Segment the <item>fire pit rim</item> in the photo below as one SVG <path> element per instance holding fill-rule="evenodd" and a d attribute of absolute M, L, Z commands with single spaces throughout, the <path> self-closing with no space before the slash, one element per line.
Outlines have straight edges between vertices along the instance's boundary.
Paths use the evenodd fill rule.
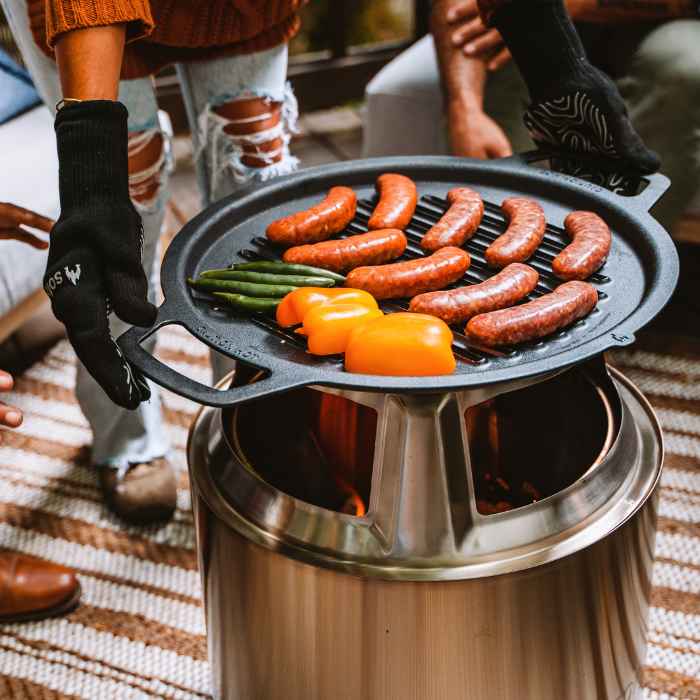
<path fill-rule="evenodd" d="M 634 384 L 616 369 L 607 367 L 617 391 L 629 399 L 622 402 L 624 419 L 617 438 L 606 459 L 564 490 L 539 502 L 505 513 L 476 517 L 470 536 L 474 538 L 497 526 L 533 512 L 544 518 L 576 493 L 585 494 L 585 486 L 595 481 L 605 469 L 605 462 L 618 452 L 622 433 L 626 429 L 637 438 L 637 452 L 631 457 L 626 444 L 618 457 L 622 463 L 633 465 L 602 506 L 589 513 L 579 522 L 534 543 L 476 558 L 457 561 L 431 559 L 391 560 L 382 555 L 381 548 L 371 541 L 372 511 L 361 517 L 351 516 L 314 506 L 281 493 L 252 473 L 236 458 L 247 478 L 258 494 L 273 491 L 281 496 L 274 505 L 281 520 L 290 523 L 295 512 L 305 518 L 308 531 L 313 518 L 321 518 L 332 524 L 340 540 L 343 532 L 361 527 L 365 545 L 375 546 L 376 557 L 357 557 L 346 551 L 343 557 L 329 547 L 319 546 L 288 531 L 273 532 L 239 513 L 221 492 L 207 466 L 214 451 L 224 449 L 232 456 L 219 425 L 221 409 L 202 406 L 190 428 L 187 447 L 188 463 L 192 484 L 209 508 L 228 525 L 257 545 L 310 565 L 366 578 L 407 581 L 465 580 L 504 574 L 540 566 L 567 556 L 593 544 L 624 524 L 639 511 L 658 485 L 663 461 L 663 440 L 661 429 L 651 406 Z M 239 496 L 242 501 L 253 495 L 242 490 Z M 640 473 L 645 465 L 647 474 Z M 220 383 L 230 382 L 230 376 Z M 630 400 L 635 416 L 631 415 Z"/>

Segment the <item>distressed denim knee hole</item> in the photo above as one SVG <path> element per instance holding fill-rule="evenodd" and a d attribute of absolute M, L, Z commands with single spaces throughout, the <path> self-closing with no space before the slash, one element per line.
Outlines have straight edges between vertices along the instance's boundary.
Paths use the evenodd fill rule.
<path fill-rule="evenodd" d="M 252 181 L 264 181 L 277 176 L 290 173 L 297 169 L 299 161 L 289 153 L 290 132 L 295 130 L 298 113 L 297 102 L 288 83 L 281 103 L 279 124 L 256 132 L 253 124 L 257 121 L 264 122 L 269 115 L 260 115 L 248 118 L 230 119 L 217 113 L 217 109 L 226 104 L 261 97 L 269 100 L 270 106 L 277 101 L 273 95 L 261 94 L 257 91 L 246 89 L 227 99 L 216 98 L 209 103 L 198 117 L 198 149 L 195 157 L 199 158 L 206 151 L 209 186 L 212 198 L 223 173 L 229 171 L 235 181 L 242 184 Z M 245 164 L 244 159 L 259 160 L 261 164 L 258 168 Z M 231 126 L 240 126 L 243 134 L 230 134 Z M 261 147 L 277 140 L 278 144 L 270 150 Z"/>
<path fill-rule="evenodd" d="M 130 159 L 135 157 L 150 145 L 155 137 L 159 136 L 162 144 L 158 158 L 151 164 L 135 172 L 129 174 L 129 194 L 135 207 L 139 214 L 152 213 L 162 206 L 162 196 L 164 188 L 164 172 L 171 169 L 171 137 L 157 125 L 147 130 L 129 133 L 128 142 L 128 155 Z"/>

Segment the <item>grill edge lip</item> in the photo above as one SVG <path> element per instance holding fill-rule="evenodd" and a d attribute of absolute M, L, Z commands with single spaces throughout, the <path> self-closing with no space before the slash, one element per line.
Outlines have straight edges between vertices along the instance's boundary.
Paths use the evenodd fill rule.
<path fill-rule="evenodd" d="M 530 166 L 530 162 L 549 156 L 539 151 L 494 161 L 481 161 L 448 157 L 398 157 L 361 160 L 316 167 L 254 186 L 215 203 L 188 223 L 171 243 L 164 260 L 161 275 L 165 299 L 158 312 L 158 320 L 152 329 L 133 328 L 119 338 L 119 344 L 128 360 L 149 378 L 177 393 L 209 406 L 230 406 L 277 392 L 312 384 L 368 391 L 395 393 L 437 393 L 509 382 L 566 368 L 614 347 L 630 346 L 636 332 L 660 312 L 675 289 L 680 266 L 672 239 L 647 211 L 668 187 L 669 180 L 660 174 L 647 177 L 648 187 L 637 197 L 622 197 L 587 181 Z M 205 326 L 184 280 L 193 273 L 197 262 L 209 249 L 205 234 L 225 233 L 231 217 L 246 218 L 264 209 L 263 201 L 286 201 L 307 195 L 327 179 L 341 177 L 348 186 L 363 187 L 374 181 L 379 172 L 401 171 L 418 180 L 426 180 L 431 172 L 434 181 L 481 182 L 484 187 L 499 187 L 499 178 L 507 179 L 508 193 L 539 191 L 563 206 L 581 209 L 581 200 L 614 219 L 610 228 L 625 231 L 624 239 L 634 247 L 645 278 L 644 296 L 632 313 L 611 328 L 580 343 L 555 349 L 550 343 L 545 351 L 518 362 L 442 377 L 381 377 L 351 374 L 272 355 L 267 348 L 253 347 L 237 338 L 234 323 L 227 338 Z M 258 383 L 252 391 L 231 390 L 220 392 L 182 377 L 144 352 L 139 344 L 160 327 L 174 323 L 182 326 L 201 341 L 224 354 L 270 372 L 271 378 Z"/>

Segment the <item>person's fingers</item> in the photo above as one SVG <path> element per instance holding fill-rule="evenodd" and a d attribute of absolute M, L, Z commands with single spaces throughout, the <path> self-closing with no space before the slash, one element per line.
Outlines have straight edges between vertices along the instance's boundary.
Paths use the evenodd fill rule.
<path fill-rule="evenodd" d="M 10 391 L 13 386 L 13 377 L 8 373 L 0 369 L 0 391 Z"/>
<path fill-rule="evenodd" d="M 471 19 L 478 14 L 478 9 L 476 0 L 462 0 L 451 7 L 446 14 L 446 18 L 449 23 L 454 23 L 466 20 Z"/>
<path fill-rule="evenodd" d="M 11 406 L 1 403 L 0 404 L 0 425 L 3 425 L 7 427 L 14 428 L 20 426 L 23 420 L 23 416 L 21 411 Z"/>
<path fill-rule="evenodd" d="M 472 40 L 464 46 L 463 51 L 467 56 L 475 57 L 485 53 L 491 53 L 494 49 L 503 47 L 503 40 L 499 32 L 494 29 L 492 29 Z"/>
<path fill-rule="evenodd" d="M 49 243 L 41 239 L 28 231 L 18 226 L 16 227 L 0 228 L 0 240 L 15 240 L 26 243 L 38 249 L 43 250 L 49 248 Z"/>
<path fill-rule="evenodd" d="M 25 225 L 49 233 L 55 222 L 48 218 L 31 211 L 15 205 L 7 203 L 3 203 L 0 207 L 0 227 L 7 227 Z"/>
<path fill-rule="evenodd" d="M 483 24 L 480 18 L 477 16 L 476 18 L 466 23 L 458 28 L 452 33 L 451 38 L 452 45 L 457 48 L 463 46 L 468 42 L 489 31 Z"/>
<path fill-rule="evenodd" d="M 487 70 L 490 72 L 495 72 L 499 70 L 505 66 L 512 58 L 510 51 L 506 48 L 495 55 L 487 64 Z"/>

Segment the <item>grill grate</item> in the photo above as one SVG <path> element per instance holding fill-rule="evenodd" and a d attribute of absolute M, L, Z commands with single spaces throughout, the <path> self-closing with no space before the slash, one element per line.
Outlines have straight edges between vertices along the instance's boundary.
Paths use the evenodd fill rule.
<path fill-rule="evenodd" d="M 129 362 L 144 375 L 176 393 L 209 406 L 230 407 L 303 386 L 316 385 L 386 393 L 442 393 L 497 384 L 502 387 L 555 372 L 615 347 L 631 345 L 635 333 L 657 314 L 670 297 L 678 277 L 678 260 L 671 238 L 647 212 L 668 187 L 668 180 L 660 175 L 649 176 L 647 189 L 635 197 L 623 197 L 584 181 L 528 165 L 540 156 L 539 152 L 490 161 L 441 157 L 384 158 L 350 161 L 304 170 L 290 177 L 278 178 L 224 199 L 187 224 L 169 246 L 162 263 L 161 280 L 164 297 L 154 328 L 132 327 L 116 341 Z M 283 252 L 262 238 L 254 238 L 273 221 L 321 200 L 332 186 L 353 186 L 361 201 L 357 216 L 341 237 L 364 231 L 366 219 L 376 198 L 373 185 L 379 175 L 397 171 L 413 179 L 423 197 L 407 232 L 412 244 L 403 259 L 419 256 L 418 244 L 425 229 L 439 218 L 446 206 L 442 199 L 452 186 L 471 184 L 487 197 L 486 216 L 477 235 L 465 245 L 474 262 L 461 284 L 474 284 L 495 274 L 483 264 L 483 249 L 506 227 L 494 203 L 513 196 L 536 197 L 552 221 L 560 222 L 561 216 L 572 209 L 597 211 L 613 228 L 614 246 L 606 265 L 592 281 L 604 294 L 597 309 L 576 325 L 533 344 L 487 350 L 468 342 L 461 327 L 453 328 L 458 366 L 451 375 L 397 377 L 347 373 L 341 360 L 311 355 L 304 351 L 304 339 L 269 320 L 236 313 L 191 290 L 184 280 L 226 262 L 249 260 L 279 260 Z M 141 346 L 144 340 L 160 327 L 176 323 L 216 351 L 269 373 L 266 380 L 222 391 L 197 382 L 158 361 Z M 551 276 L 548 260 L 568 243 L 566 235 L 549 226 L 544 245 L 533 262 L 541 266 L 542 277 L 535 295 L 554 290 L 560 283 Z M 406 309 L 406 299 L 380 303 L 389 312 Z"/>
<path fill-rule="evenodd" d="M 465 276 L 445 289 L 477 284 L 490 278 L 498 272 L 485 265 L 484 254 L 486 248 L 507 229 L 507 224 L 500 214 L 500 206 L 484 201 L 485 213 L 478 230 L 463 247 L 471 256 L 471 265 Z M 535 254 L 526 262 L 537 270 L 540 276 L 536 289 L 520 303 L 530 301 L 553 291 L 562 283 L 551 272 L 551 261 L 571 242 L 567 233 L 562 229 L 548 224 L 544 239 Z M 408 240 L 408 245 L 403 255 L 394 262 L 414 259 L 422 256 L 420 242 L 426 232 L 438 221 L 448 208 L 446 200 L 430 195 L 423 195 L 420 200 L 413 218 L 404 231 Z M 514 347 L 502 346 L 497 349 L 480 346 L 467 339 L 464 333 L 464 325 L 451 325 L 455 340 L 453 350 L 458 360 L 471 365 L 481 365 L 496 357 L 513 357 L 517 351 Z M 254 237 L 248 247 L 240 251 L 241 256 L 252 261 L 280 261 L 285 250 L 262 237 Z M 331 238 L 340 239 L 367 232 L 367 222 L 379 199 L 375 197 L 359 201 L 355 218 L 344 230 Z M 253 322 L 298 347 L 308 351 L 306 338 L 280 326 L 272 319 L 245 313 Z M 572 329 L 585 325 L 590 317 L 600 312 L 596 308 L 585 318 L 543 340 L 520 344 L 526 348 L 541 348 L 548 340 L 563 336 Z M 378 305 L 386 314 L 408 310 L 410 300 L 406 299 L 381 300 Z M 596 286 L 610 282 L 609 278 L 597 272 L 586 280 Z M 342 356 L 331 356 L 326 359 L 342 363 Z M 600 300 L 607 297 L 604 291 L 597 289 Z"/>

